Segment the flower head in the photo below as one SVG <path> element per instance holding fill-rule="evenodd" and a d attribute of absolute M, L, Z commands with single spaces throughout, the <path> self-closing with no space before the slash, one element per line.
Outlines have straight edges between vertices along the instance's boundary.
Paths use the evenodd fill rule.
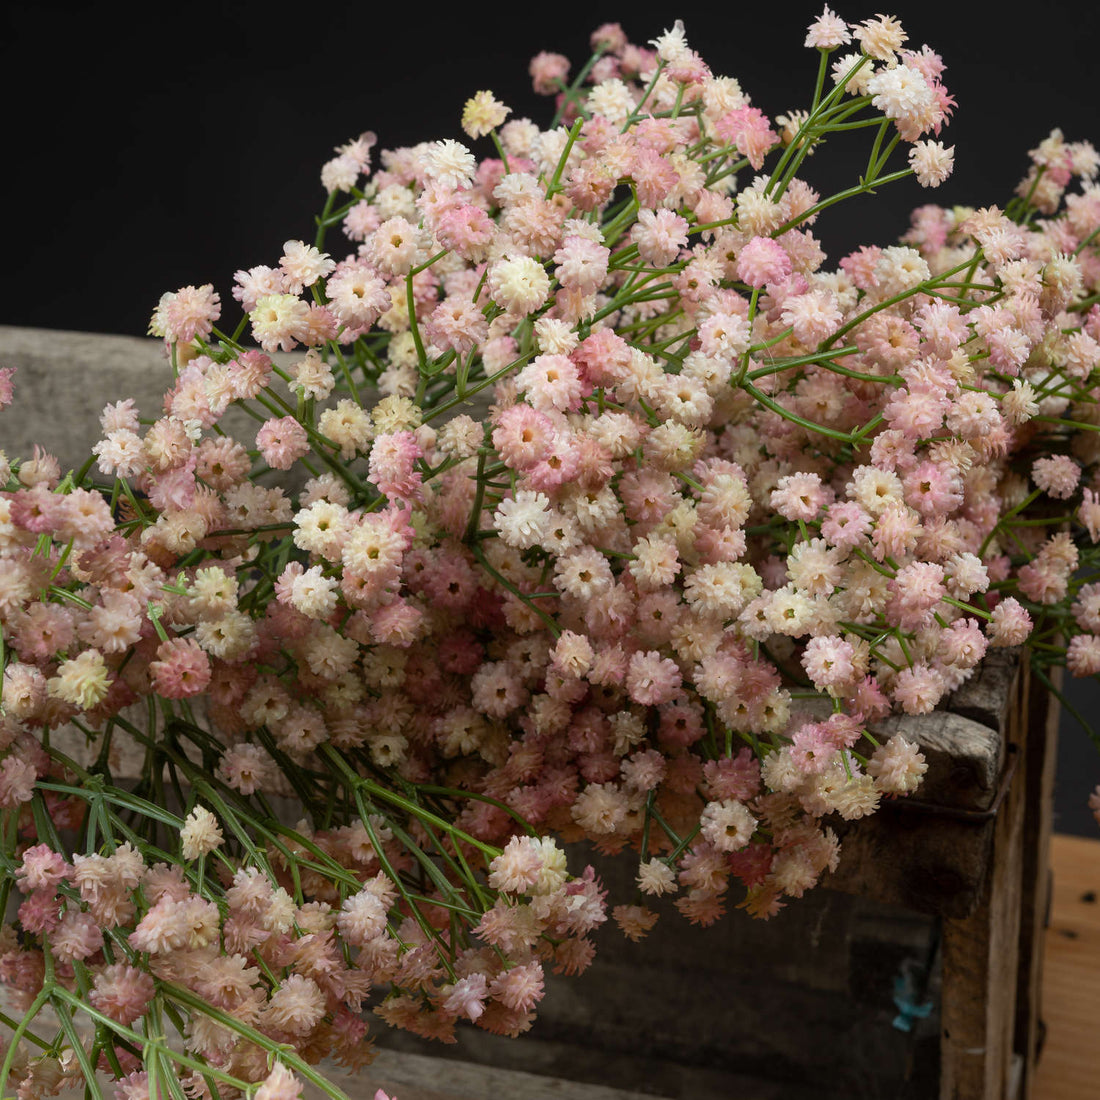
<path fill-rule="evenodd" d="M 224 840 L 218 819 L 209 810 L 202 806 L 196 806 L 187 817 L 180 832 L 181 852 L 185 860 L 194 860 L 220 847 Z"/>
<path fill-rule="evenodd" d="M 465 103 L 461 121 L 462 129 L 469 137 L 474 138 L 485 136 L 502 125 L 511 109 L 498 101 L 491 91 L 483 90 L 478 92 Z"/>

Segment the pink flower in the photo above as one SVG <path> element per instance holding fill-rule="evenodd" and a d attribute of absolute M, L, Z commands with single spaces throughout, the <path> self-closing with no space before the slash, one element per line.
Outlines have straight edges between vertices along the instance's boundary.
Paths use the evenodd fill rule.
<path fill-rule="evenodd" d="M 804 294 L 790 296 L 785 300 L 781 315 L 783 324 L 791 326 L 796 340 L 807 346 L 814 347 L 833 333 L 840 325 L 843 318 L 834 295 L 826 291 L 811 291 Z"/>
<path fill-rule="evenodd" d="M 916 514 L 904 505 L 899 503 L 891 503 L 884 508 L 878 518 L 872 535 L 873 555 L 878 561 L 884 561 L 886 557 L 900 558 L 915 548 L 920 525 Z"/>
<path fill-rule="evenodd" d="M 881 254 L 881 249 L 876 246 L 863 246 L 839 260 L 839 266 L 849 277 L 857 288 L 864 290 L 870 289 L 878 285 L 876 270 Z"/>
<path fill-rule="evenodd" d="M 283 273 L 283 290 L 288 293 L 300 294 L 303 288 L 310 286 L 331 274 L 335 267 L 335 262 L 326 254 L 321 252 L 315 247 L 298 240 L 288 240 L 283 245 L 284 253 L 280 260 L 280 268 Z"/>
<path fill-rule="evenodd" d="M 543 866 L 543 854 L 538 842 L 527 836 L 512 838 L 504 849 L 490 864 L 489 886 L 510 893 L 528 893 L 538 882 Z"/>
<path fill-rule="evenodd" d="M 96 975 L 89 998 L 92 1005 L 121 1024 L 128 1026 L 144 1014 L 155 993 L 155 985 L 152 975 L 128 964 L 116 963 L 107 966 Z"/>
<path fill-rule="evenodd" d="M 673 262 L 682 248 L 686 247 L 688 224 L 684 218 L 671 210 L 663 208 L 657 210 L 647 209 L 640 210 L 632 232 L 632 239 L 643 259 L 657 267 L 664 267 Z"/>
<path fill-rule="evenodd" d="M 402 216 L 397 215 L 384 221 L 365 243 L 362 250 L 363 258 L 384 275 L 406 275 L 422 256 L 421 240 L 422 234 L 418 227 Z"/>
<path fill-rule="evenodd" d="M 218 769 L 218 776 L 231 787 L 244 795 L 249 795 L 266 784 L 269 779 L 270 768 L 268 759 L 259 746 L 246 743 L 241 743 L 226 750 Z"/>
<path fill-rule="evenodd" d="M 851 42 L 851 34 L 847 24 L 826 6 L 820 16 L 810 24 L 804 44 L 807 47 L 827 50 L 831 50 Z"/>
<path fill-rule="evenodd" d="M 254 1095 L 254 1100 L 299 1100 L 302 1090 L 302 1084 L 288 1067 L 276 1060 L 270 1072 L 257 1089 Z"/>
<path fill-rule="evenodd" d="M 1037 603 L 1052 605 L 1061 601 L 1065 596 L 1068 578 L 1065 569 L 1058 563 L 1041 555 L 1034 560 L 1020 567 L 1017 573 L 1017 578 L 1020 590 L 1027 598 Z"/>
<path fill-rule="evenodd" d="M 529 70 L 535 92 L 544 95 L 553 95 L 560 91 L 568 75 L 570 64 L 568 58 L 560 54 L 542 51 L 530 61 Z"/>
<path fill-rule="evenodd" d="M 488 323 L 479 305 L 462 295 L 450 295 L 436 307 L 424 325 L 424 333 L 432 343 L 444 349 L 453 349 L 460 355 L 465 355 L 485 340 L 488 334 Z"/>
<path fill-rule="evenodd" d="M 800 473 L 782 476 L 779 480 L 777 489 L 772 492 L 770 499 L 771 507 L 785 518 L 794 521 L 812 521 L 828 499 L 828 492 L 822 487 L 820 476 L 812 473 Z"/>
<path fill-rule="evenodd" d="M 47 485 L 41 484 L 31 488 L 18 490 L 7 497 L 9 504 L 9 516 L 11 523 L 35 534 L 51 533 L 59 521 L 64 504 L 64 498 L 51 492 Z"/>
<path fill-rule="evenodd" d="M 988 643 L 977 620 L 972 618 L 960 618 L 951 624 L 949 628 L 941 633 L 939 643 L 939 654 L 945 662 L 960 668 L 970 668 L 975 666 L 985 654 Z"/>
<path fill-rule="evenodd" d="M 944 394 L 928 390 L 912 390 L 903 388 L 896 391 L 882 411 L 882 415 L 892 427 L 915 439 L 930 436 L 942 426 L 944 415 L 950 406 L 949 400 Z"/>
<path fill-rule="evenodd" d="M 928 713 L 933 710 L 945 691 L 945 681 L 938 671 L 919 662 L 911 668 L 902 669 L 897 675 L 892 693 L 895 700 L 907 714 L 915 715 Z"/>
<path fill-rule="evenodd" d="M 1083 500 L 1078 510 L 1077 517 L 1079 521 L 1088 531 L 1092 542 L 1096 543 L 1100 538 L 1100 500 L 1092 490 L 1085 488 L 1083 492 Z"/>
<path fill-rule="evenodd" d="M 815 775 L 823 772 L 835 757 L 837 748 L 828 735 L 827 728 L 820 723 L 808 722 L 795 731 L 792 737 L 789 757 L 803 775 Z"/>
<path fill-rule="evenodd" d="M 168 699 L 178 699 L 202 693 L 210 683 L 211 669 L 209 658 L 196 642 L 188 638 L 176 638 L 161 643 L 157 650 L 156 659 L 148 665 L 156 692 Z"/>
<path fill-rule="evenodd" d="M 1032 478 L 1037 486 L 1054 499 L 1067 499 L 1072 496 L 1080 480 L 1081 470 L 1077 463 L 1067 455 L 1054 455 L 1036 459 L 1032 467 Z"/>
<path fill-rule="evenodd" d="M 495 225 L 487 213 L 479 207 L 471 204 L 462 204 L 448 208 L 441 214 L 434 230 L 439 241 L 468 261 L 477 261 L 483 259 L 493 238 Z"/>
<path fill-rule="evenodd" d="M 485 1001 L 488 997 L 487 978 L 483 973 L 475 973 L 459 979 L 451 987 L 443 987 L 446 994 L 442 1004 L 443 1011 L 455 1016 L 463 1016 L 475 1022 L 482 1016 L 485 1010 Z"/>
<path fill-rule="evenodd" d="M 871 518 L 855 500 L 831 504 L 821 525 L 821 535 L 832 545 L 840 549 L 848 549 L 864 542 L 870 534 L 872 527 Z"/>
<path fill-rule="evenodd" d="M 1100 636 L 1089 634 L 1081 634 L 1072 638 L 1067 648 L 1066 659 L 1067 667 L 1073 676 L 1078 677 L 1092 676 L 1100 673 Z"/>
<path fill-rule="evenodd" d="M 907 794 L 918 787 L 927 769 L 925 758 L 916 745 L 900 735 L 894 735 L 887 742 L 876 749 L 867 767 L 867 772 L 874 778 L 878 789 L 888 794 Z"/>
<path fill-rule="evenodd" d="M 232 380 L 235 396 L 245 400 L 255 398 L 267 383 L 273 370 L 272 360 L 264 352 L 253 349 L 245 352 L 230 364 Z"/>
<path fill-rule="evenodd" d="M 925 516 L 949 515 L 963 504 L 963 491 L 962 480 L 956 470 L 948 464 L 924 461 L 907 473 L 903 479 L 905 502 Z"/>
<path fill-rule="evenodd" d="M 58 927 L 52 933 L 50 946 L 56 956 L 65 961 L 88 958 L 103 946 L 103 938 L 102 931 L 93 914 L 71 909 L 65 912 Z"/>
<path fill-rule="evenodd" d="M 53 889 L 37 889 L 27 897 L 18 908 L 18 920 L 24 931 L 34 933 L 51 932 L 58 927 L 61 917 L 62 902 Z"/>
<path fill-rule="evenodd" d="M 508 407 L 498 414 L 492 437 L 494 445 L 507 465 L 515 470 L 525 470 L 542 460 L 556 444 L 557 430 L 549 416 L 522 402 Z"/>
<path fill-rule="evenodd" d="M 315 981 L 303 975 L 294 973 L 287 976 L 281 985 L 273 991 L 267 1006 L 267 1016 L 273 1026 L 299 1036 L 307 1035 L 322 1020 L 326 1010 L 325 996 Z"/>
<path fill-rule="evenodd" d="M 247 270 L 238 270 L 233 277 L 236 284 L 233 290 L 233 296 L 247 312 L 251 312 L 259 299 L 267 295 L 281 293 L 283 286 L 282 272 L 264 265 L 260 265 Z"/>
<path fill-rule="evenodd" d="M 73 868 L 61 855 L 43 843 L 27 849 L 23 854 L 22 863 L 16 873 L 17 886 L 23 893 L 40 890 L 54 890 L 61 881 L 72 874 Z"/>
<path fill-rule="evenodd" d="M 768 118 L 757 108 L 749 106 L 736 108 L 723 116 L 715 126 L 715 133 L 725 141 L 733 145 L 747 158 L 754 169 L 758 171 L 763 165 L 765 155 L 779 140 L 778 135 L 772 130 Z"/>
<path fill-rule="evenodd" d="M 556 275 L 561 285 L 578 290 L 581 294 L 592 294 L 600 289 L 606 277 L 610 253 L 606 246 L 584 237 L 571 236 L 566 238 L 564 244 L 554 255 L 553 260 L 557 264 Z"/>
<path fill-rule="evenodd" d="M 306 430 L 292 415 L 266 421 L 257 433 L 256 443 L 265 461 L 271 468 L 285 470 L 290 469 L 294 462 L 308 453 L 310 446 Z"/>
<path fill-rule="evenodd" d="M 493 718 L 503 718 L 528 701 L 530 693 L 524 685 L 517 669 L 508 662 L 487 662 L 475 673 L 470 682 L 471 701 L 478 710 Z"/>
<path fill-rule="evenodd" d="M 12 378 L 16 369 L 13 367 L 0 368 L 0 408 L 3 408 L 11 403 L 13 396 L 13 391 Z"/>
<path fill-rule="evenodd" d="M 864 52 L 874 59 L 890 63 L 895 60 L 895 54 L 908 38 L 901 24 L 895 17 L 881 14 L 872 19 L 865 20 L 862 24 L 854 25 L 854 37 L 858 41 Z"/>
<path fill-rule="evenodd" d="M 376 642 L 401 648 L 410 646 L 422 633 L 422 625 L 424 621 L 424 613 L 418 605 L 397 599 L 374 612 L 371 618 L 371 633 Z"/>
<path fill-rule="evenodd" d="M 791 274 L 792 266 L 790 257 L 778 242 L 770 238 L 757 236 L 752 238 L 743 248 L 737 258 L 736 267 L 738 277 L 749 286 L 758 288 L 781 281 Z"/>
<path fill-rule="evenodd" d="M 570 356 L 581 369 L 586 382 L 593 387 L 612 386 L 628 377 L 631 361 L 631 351 L 625 340 L 611 329 L 599 329 L 583 339 Z"/>
<path fill-rule="evenodd" d="M 164 336 L 168 341 L 189 343 L 196 338 L 207 339 L 220 315 L 220 299 L 210 283 L 200 287 L 186 286 L 170 296 L 164 311 Z"/>
<path fill-rule="evenodd" d="M 31 800 L 37 776 L 37 770 L 34 764 L 11 754 L 0 763 L 0 806 L 8 809 Z"/>
<path fill-rule="evenodd" d="M 1032 631 L 1032 620 L 1020 603 L 1013 597 L 1006 597 L 999 601 L 993 610 L 991 619 L 987 621 L 985 629 L 991 645 L 996 646 L 1013 646 L 1021 644 Z"/>
<path fill-rule="evenodd" d="M 406 501 L 421 501 L 422 474 L 414 467 L 423 453 L 412 431 L 400 431 L 378 435 L 371 447 L 369 462 L 370 479 L 383 495 Z"/>
<path fill-rule="evenodd" d="M 679 668 L 672 660 L 662 657 L 656 650 L 644 653 L 640 652 L 631 655 L 626 678 L 626 689 L 633 700 L 644 705 L 655 705 L 668 702 L 675 698 L 682 685 L 682 678 Z"/>
<path fill-rule="evenodd" d="M 951 175 L 954 164 L 954 146 L 947 147 L 941 142 L 926 140 L 916 142 L 910 149 L 908 157 L 909 164 L 915 174 L 920 185 L 926 188 L 938 187 Z"/>
<path fill-rule="evenodd" d="M 947 595 L 944 583 L 944 568 L 937 563 L 925 562 L 914 562 L 900 569 L 894 579 L 889 582 L 891 597 L 886 616 L 892 621 L 896 620 L 903 630 L 914 630 L 927 624 L 933 609 Z"/>
<path fill-rule="evenodd" d="M 735 852 L 743 848 L 749 841 L 757 824 L 757 820 L 743 804 L 735 800 L 724 800 L 720 802 L 708 802 L 704 808 L 701 817 L 701 835 L 712 844 L 719 852 Z"/>
<path fill-rule="evenodd" d="M 519 1011 L 528 1012 L 541 1000 L 544 990 L 544 977 L 541 963 L 536 960 L 524 965 L 515 966 L 499 974 L 489 986 L 489 994 L 509 1008 Z"/>
<path fill-rule="evenodd" d="M 326 292 L 329 298 L 329 308 L 340 323 L 351 329 L 368 329 L 392 304 L 387 285 L 376 269 L 365 262 L 351 259 L 339 264 L 326 284 Z"/>
<path fill-rule="evenodd" d="M 657 913 L 643 906 L 635 905 L 619 905 L 613 909 L 612 916 L 625 936 L 633 942 L 638 942 L 646 936 L 658 919 Z"/>
<path fill-rule="evenodd" d="M 802 659 L 802 664 L 817 688 L 825 690 L 842 691 L 855 679 L 856 671 L 853 663 L 854 650 L 851 644 L 838 637 L 818 636 L 808 640 Z"/>

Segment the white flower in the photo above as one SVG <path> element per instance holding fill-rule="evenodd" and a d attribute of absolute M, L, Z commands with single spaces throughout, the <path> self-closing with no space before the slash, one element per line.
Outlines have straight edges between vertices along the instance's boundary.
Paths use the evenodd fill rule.
<path fill-rule="evenodd" d="M 498 101 L 491 91 L 483 90 L 478 92 L 465 103 L 461 123 L 463 130 L 469 137 L 474 138 L 485 136 L 502 125 L 511 109 Z"/>
<path fill-rule="evenodd" d="M 524 255 L 502 259 L 493 265 L 489 274 L 489 287 L 494 300 L 511 313 L 530 314 L 539 308 L 546 300 L 550 290 L 550 279 L 542 264 L 536 259 Z"/>
<path fill-rule="evenodd" d="M 549 498 L 542 493 L 529 490 L 519 490 L 513 499 L 507 499 L 501 502 L 494 515 L 494 525 L 505 543 L 518 549 L 528 549 L 539 544 L 550 535 L 553 523 Z"/>
<path fill-rule="evenodd" d="M 184 860 L 194 860 L 220 847 L 224 839 L 217 819 L 209 810 L 202 806 L 196 806 L 187 817 L 180 832 L 181 850 Z"/>
<path fill-rule="evenodd" d="M 942 142 L 926 140 L 916 142 L 910 149 L 908 158 L 909 163 L 922 187 L 937 187 L 946 180 L 953 170 L 954 146 L 945 148 Z"/>
<path fill-rule="evenodd" d="M 721 851 L 732 852 L 740 850 L 748 843 L 757 824 L 757 820 L 740 801 L 729 799 L 718 802 L 712 801 L 706 805 L 701 816 L 701 835 Z"/>
<path fill-rule="evenodd" d="M 588 95 L 586 105 L 591 113 L 605 117 L 614 123 L 624 123 L 635 107 L 634 98 L 627 85 L 616 77 L 597 84 Z"/>
<path fill-rule="evenodd" d="M 452 139 L 446 139 L 430 144 L 424 154 L 425 172 L 429 179 L 435 180 L 449 187 L 458 188 L 469 184 L 473 178 L 476 167 L 476 158 L 464 145 Z"/>
<path fill-rule="evenodd" d="M 872 97 L 872 104 L 883 112 L 888 119 L 909 119 L 919 115 L 933 105 L 934 91 L 920 72 L 903 64 L 878 71 L 867 81 L 866 90 Z"/>
<path fill-rule="evenodd" d="M 666 29 L 661 36 L 650 41 L 650 45 L 654 46 L 660 59 L 668 64 L 674 64 L 688 56 L 689 50 L 686 41 L 684 22 L 678 18 L 671 29 Z"/>
<path fill-rule="evenodd" d="M 299 294 L 302 288 L 316 283 L 318 279 L 327 277 L 336 267 L 335 261 L 326 253 L 322 253 L 315 247 L 298 240 L 288 240 L 283 244 L 284 253 L 280 260 L 280 267 L 284 274 L 284 288 L 288 293 Z"/>

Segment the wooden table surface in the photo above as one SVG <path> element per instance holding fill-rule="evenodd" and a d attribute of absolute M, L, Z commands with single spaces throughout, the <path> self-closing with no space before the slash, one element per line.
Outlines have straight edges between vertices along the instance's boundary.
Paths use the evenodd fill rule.
<path fill-rule="evenodd" d="M 1034 1100 L 1075 1100 L 1095 1097 L 1100 1087 L 1100 920 L 1100 828 L 1097 839 L 1055 834 L 1052 844 L 1053 895 L 1049 925 L 1045 935 L 1042 1009 L 1041 1015 L 1047 1029 L 1037 1071 Z"/>

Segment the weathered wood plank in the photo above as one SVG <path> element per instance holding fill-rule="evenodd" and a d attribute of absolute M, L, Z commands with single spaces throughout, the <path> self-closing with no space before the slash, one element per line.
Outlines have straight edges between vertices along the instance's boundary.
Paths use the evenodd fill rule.
<path fill-rule="evenodd" d="M 1053 837 L 1051 848 L 1053 894 L 1050 925 L 1044 936 L 1044 995 L 1042 1011 L 1046 1032 L 1035 1075 L 1033 1100 L 1094 1100 L 1100 1073 L 1100 1045 L 1096 1041 L 1096 1021 L 1100 1016 L 1100 888 L 1100 839 L 1062 835 Z"/>
<path fill-rule="evenodd" d="M 1013 1064 L 1021 915 L 1027 749 L 1028 745 L 1027 676 L 1019 678 L 1016 705 L 1011 712 L 1008 733 L 1021 759 L 996 819 L 990 869 L 977 906 L 969 917 L 943 920 L 943 982 L 941 1006 L 941 1100 L 997 1100 L 1008 1096 Z"/>
<path fill-rule="evenodd" d="M 1027 711 L 1029 733 L 1027 759 L 1022 877 L 1024 893 L 1021 909 L 1020 962 L 1016 1001 L 1018 1008 L 1014 1046 L 1023 1056 L 1022 1100 L 1030 1100 L 1034 1092 L 1041 1036 L 1044 931 L 1050 904 L 1051 878 L 1051 847 L 1053 836 L 1053 805 L 1059 719 L 1059 705 L 1046 691 L 1037 691 L 1033 679 Z M 1054 684 L 1060 689 L 1063 670 L 1055 668 Z"/>

